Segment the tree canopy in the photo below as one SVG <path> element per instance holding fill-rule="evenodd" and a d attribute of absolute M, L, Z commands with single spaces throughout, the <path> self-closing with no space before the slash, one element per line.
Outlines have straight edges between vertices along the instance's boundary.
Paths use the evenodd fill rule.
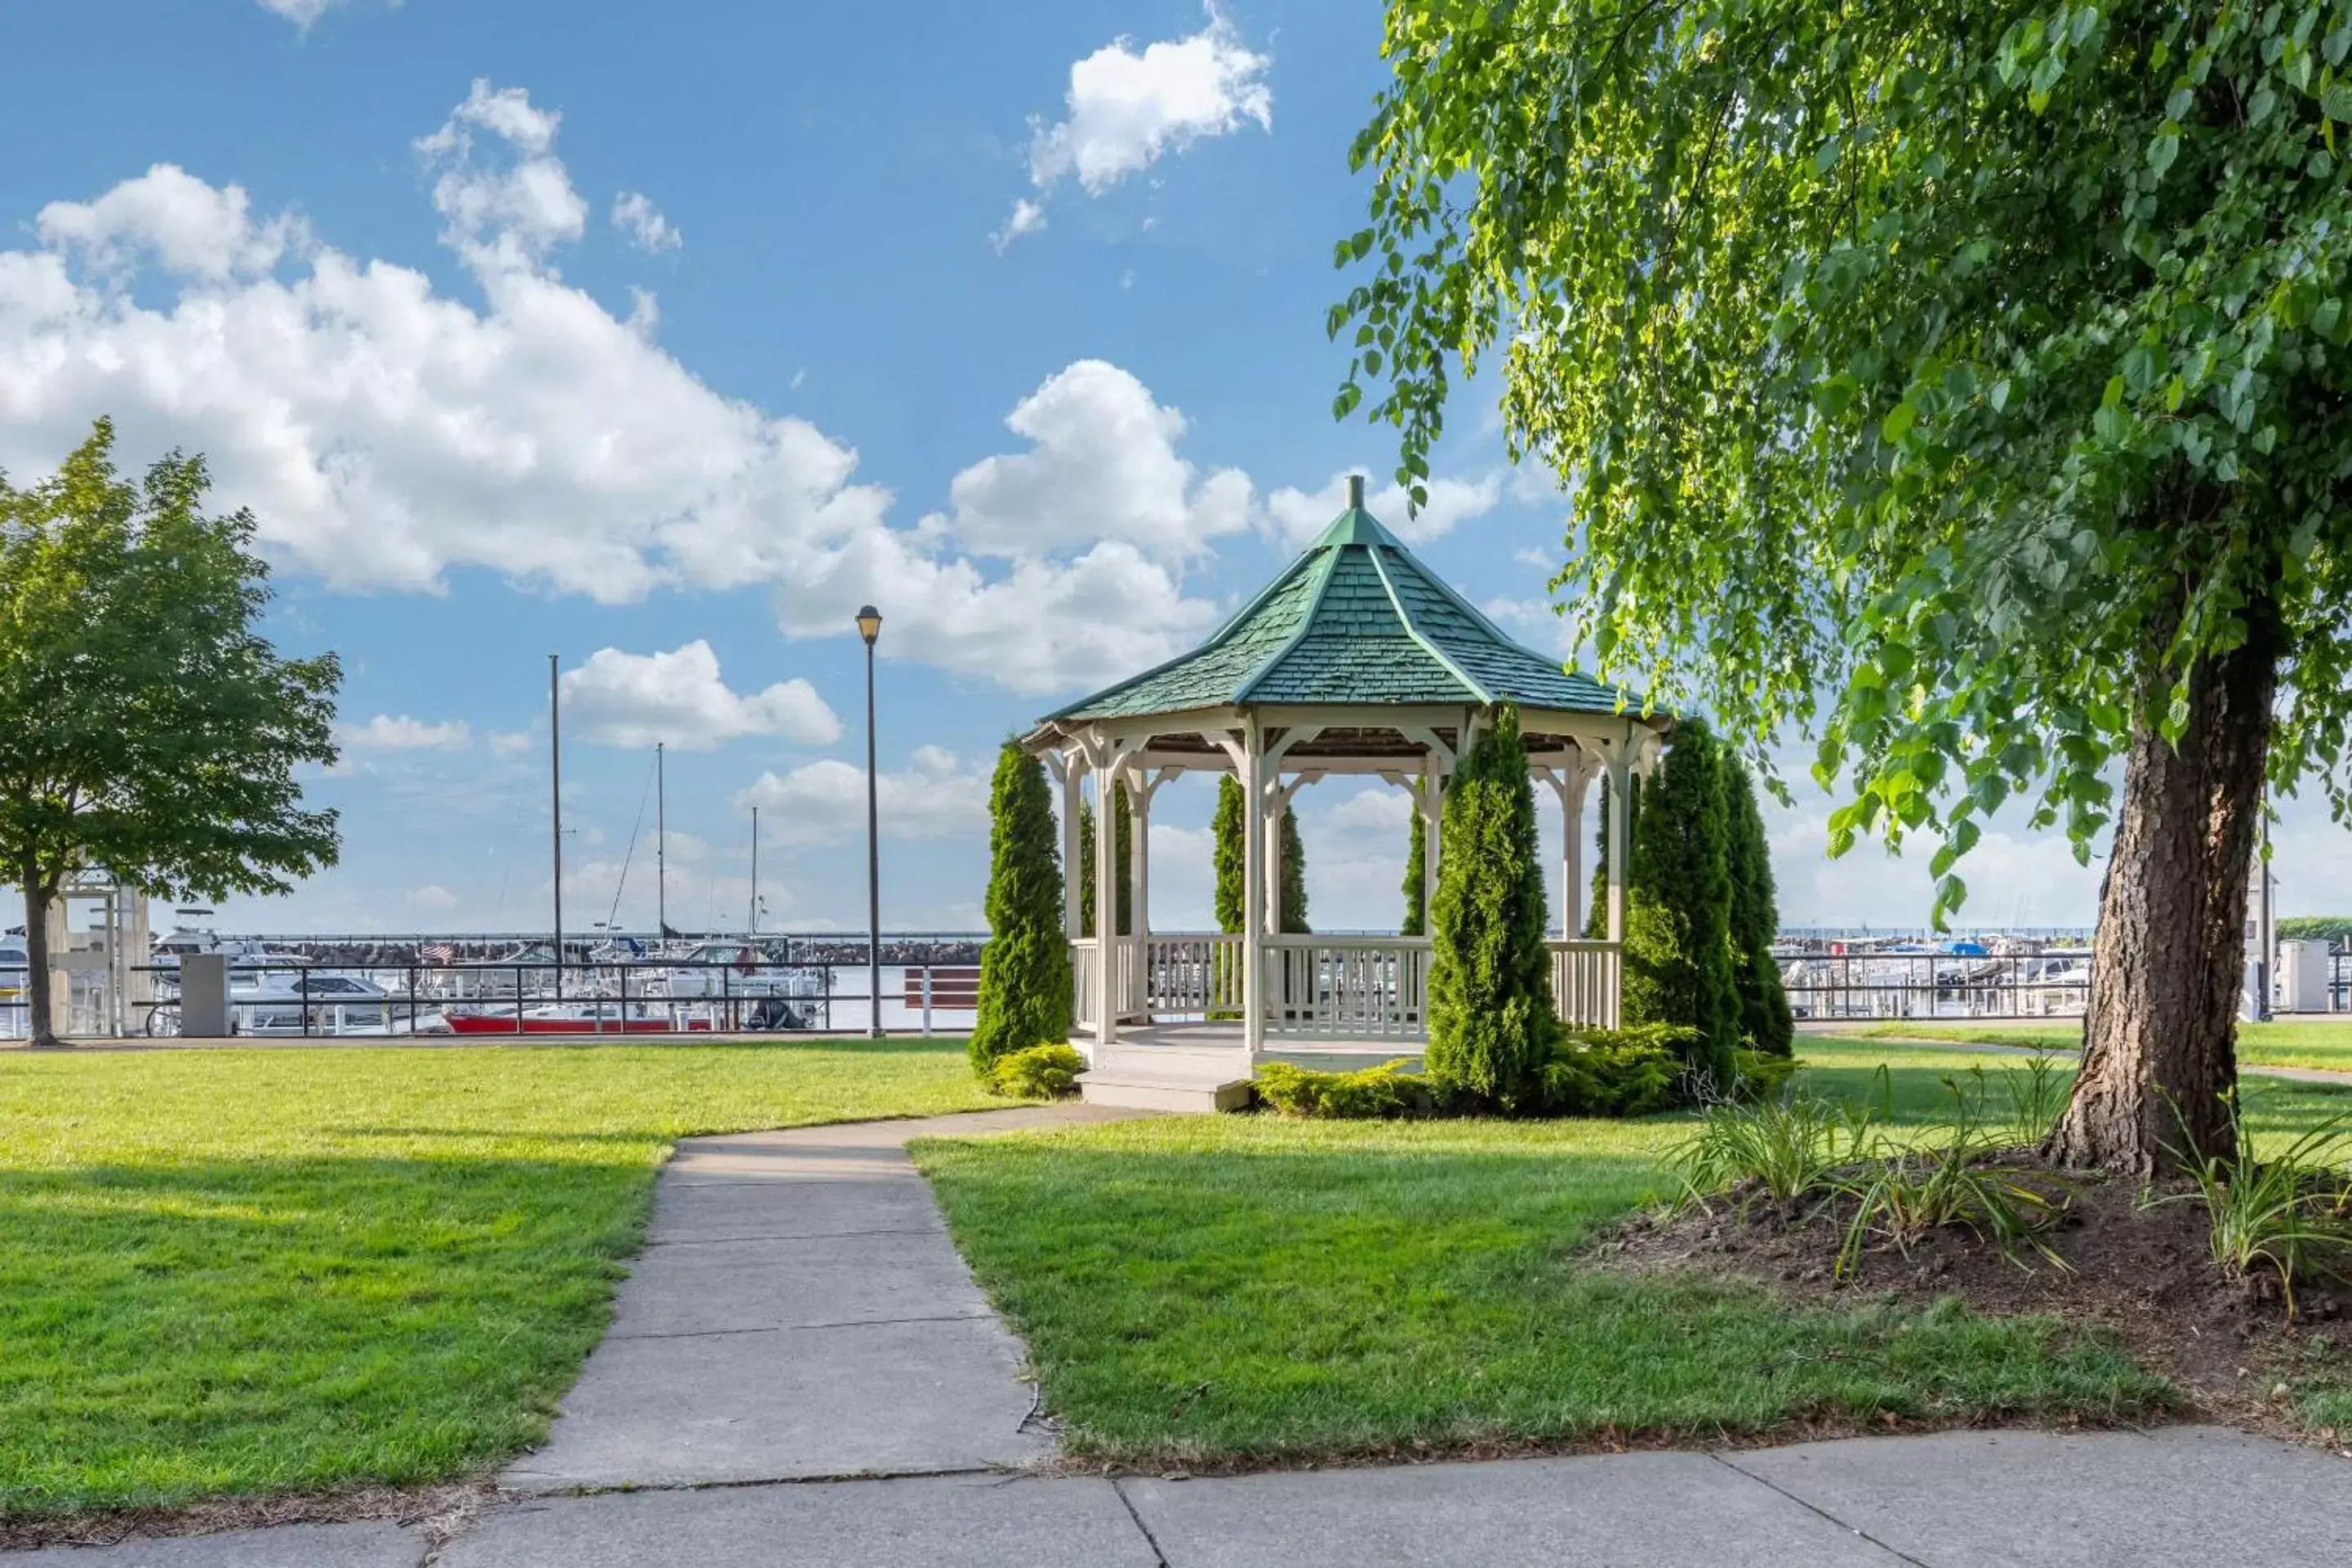
<path fill-rule="evenodd" d="M 2338 129 L 2352 121 L 2352 0 L 2246 6 L 2113 0 L 1919 0 L 1902 5 L 1774 0 L 1391 0 L 1382 47 L 1394 72 L 1353 153 L 1374 175 L 1369 226 L 1339 244 L 1339 262 L 1363 273 L 1328 321 L 1356 351 L 1338 403 L 1398 427 L 1401 477 L 1421 501 L 1454 374 L 1499 352 L 1507 433 L 1574 489 L 1577 525 L 1556 584 L 1606 673 L 1636 678 L 1670 708 L 1702 707 L 1753 743 L 1792 726 L 1818 737 L 1817 778 L 1844 795 L 1829 826 L 1834 852 L 1864 832 L 1934 835 L 1938 918 L 1966 896 L 1954 868 L 2004 800 L 2023 795 L 2034 826 L 2061 826 L 2081 858 L 2115 824 L 2086 1067 L 2059 1142 L 2068 1162 L 2154 1167 L 2179 1101 L 2190 1147 L 2225 1150 L 2239 923 L 2260 792 L 2315 773 L 2343 816 L 2352 708 L 2351 539 L 2351 204 Z M 2074 1116 L 2104 1096 L 2101 1132 Z"/>
<path fill-rule="evenodd" d="M 1790 0 L 1394 0 L 1383 47 L 1396 74 L 1353 152 L 1376 174 L 1370 225 L 1339 249 L 1370 272 L 1330 315 L 1358 350 L 1339 401 L 1399 426 L 1402 479 L 1421 500 L 1454 373 L 1500 344 L 1510 436 L 1575 481 L 1581 536 L 1558 580 L 1580 637 L 1670 704 L 1690 696 L 1748 733 L 1819 718 L 1823 778 L 1853 770 L 1833 831 L 1938 829 L 1939 909 L 1965 893 L 1948 872 L 1984 814 L 2021 789 L 2086 853 L 2111 808 L 2105 767 L 2145 717 L 2176 738 L 2188 721 L 2189 671 L 2274 623 L 2293 668 L 2270 763 L 2282 784 L 2319 764 L 2341 810 L 2352 642 L 2338 608 L 2352 580 L 2343 491 L 2351 460 L 2351 213 L 2337 128 L 2352 119 L 2352 5 L 2230 6 L 1939 0 L 1890 6 Z"/>
<path fill-rule="evenodd" d="M 202 458 L 166 455 L 135 485 L 115 473 L 113 426 L 103 419 L 51 478 L 23 490 L 0 479 L 0 874 L 25 891 L 36 1041 L 48 1037 L 46 914 L 65 877 L 78 869 L 103 869 L 150 895 L 210 899 L 279 892 L 337 858 L 336 814 L 303 809 L 298 766 L 334 762 L 333 700 L 341 673 L 334 656 L 283 659 L 256 628 L 269 598 L 267 566 L 249 550 L 257 526 L 248 511 L 208 517 L 201 510 L 209 482 Z"/>

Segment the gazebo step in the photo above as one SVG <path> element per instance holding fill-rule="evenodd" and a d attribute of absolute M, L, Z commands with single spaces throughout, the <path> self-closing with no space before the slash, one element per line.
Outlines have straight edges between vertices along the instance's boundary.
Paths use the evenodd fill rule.
<path fill-rule="evenodd" d="M 1238 1110 L 1249 1103 L 1250 1079 L 1137 1068 L 1116 1062 L 1081 1074 L 1077 1080 L 1084 1102 L 1121 1108 L 1202 1113 Z"/>

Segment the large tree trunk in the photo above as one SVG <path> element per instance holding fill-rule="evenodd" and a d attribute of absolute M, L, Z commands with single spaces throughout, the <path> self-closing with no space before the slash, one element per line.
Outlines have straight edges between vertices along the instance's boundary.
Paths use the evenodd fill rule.
<path fill-rule="evenodd" d="M 50 957 L 47 937 L 47 911 L 53 895 L 37 869 L 29 866 L 24 868 L 22 884 L 26 920 L 26 933 L 28 971 L 26 992 L 28 1005 L 29 1044 L 34 1048 L 57 1048 L 65 1044 L 54 1034 Z"/>
<path fill-rule="evenodd" d="M 2068 1107 L 2044 1149 L 2061 1165 L 2149 1176 L 2191 1157 L 2227 1155 L 2235 1148 L 2235 1121 L 2226 1097 L 2236 1086 L 2235 1017 L 2245 957 L 2244 920 L 2272 719 L 2279 638 L 2267 605 L 2249 606 L 2250 636 L 2244 646 L 2200 667 L 2190 680 L 2189 721 L 2176 748 L 2153 728 L 2168 700 L 2157 657 L 2142 687 L 2142 718 L 2128 752 L 2121 807 L 2095 933 L 2083 1066 Z"/>

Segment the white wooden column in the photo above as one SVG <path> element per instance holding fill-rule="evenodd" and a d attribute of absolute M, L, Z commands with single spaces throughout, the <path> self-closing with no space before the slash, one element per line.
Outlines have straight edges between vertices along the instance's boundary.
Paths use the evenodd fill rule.
<path fill-rule="evenodd" d="M 1582 883 L 1580 820 L 1593 763 L 1580 748 L 1566 752 L 1556 766 L 1549 763 L 1532 770 L 1551 787 L 1560 804 L 1562 832 L 1560 910 L 1564 940 L 1577 940 L 1581 929 L 1580 903 Z"/>
<path fill-rule="evenodd" d="M 1127 785 L 1131 808 L 1130 831 L 1131 966 L 1137 977 L 1136 1005 L 1146 1024 L 1152 1020 L 1150 1009 L 1149 826 L 1151 803 L 1160 786 L 1181 773 L 1181 769 L 1165 768 L 1147 783 L 1139 769 Z"/>
<path fill-rule="evenodd" d="M 1064 883 L 1064 915 L 1066 937 L 1074 942 L 1084 937 L 1083 890 L 1080 876 L 1082 851 L 1080 830 L 1082 784 L 1085 763 L 1082 753 L 1074 748 L 1066 752 L 1047 753 L 1048 766 L 1061 788 L 1061 857 Z"/>
<path fill-rule="evenodd" d="M 1117 931 L 1117 900 L 1118 889 L 1115 810 L 1117 785 L 1123 768 L 1114 758 L 1093 771 L 1096 783 L 1096 909 L 1097 1003 L 1096 1038 L 1098 1049 L 1115 1043 L 1118 1025 L 1118 977 L 1124 959 Z"/>
<path fill-rule="evenodd" d="M 1253 1059 L 1263 1047 L 1265 1037 L 1265 946 L 1267 929 L 1265 869 L 1268 861 L 1262 783 L 1264 741 L 1254 715 L 1245 721 L 1239 768 L 1245 805 L 1244 821 L 1244 905 L 1242 917 L 1244 1042 Z"/>

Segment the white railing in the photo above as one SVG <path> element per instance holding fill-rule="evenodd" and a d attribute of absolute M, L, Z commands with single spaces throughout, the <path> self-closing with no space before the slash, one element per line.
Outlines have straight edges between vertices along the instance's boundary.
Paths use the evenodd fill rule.
<path fill-rule="evenodd" d="M 1426 984 L 1430 943 L 1421 937 L 1318 939 L 1309 935 L 1274 938 L 1264 950 L 1265 1021 L 1269 1037 L 1297 1037 L 1423 1039 L 1426 1034 Z"/>
<path fill-rule="evenodd" d="M 1074 991 L 1074 1016 L 1079 1028 L 1092 1031 L 1096 1025 L 1094 1003 L 1097 995 L 1096 972 L 1099 958 L 1099 945 L 1092 939 L 1072 939 L 1069 943 Z"/>
<path fill-rule="evenodd" d="M 1097 967 L 1100 961 L 1100 944 L 1093 938 L 1070 941 L 1076 1023 L 1087 1031 L 1094 1027 Z M 1141 1016 L 1139 999 L 1144 994 L 1143 955 L 1130 939 L 1119 939 L 1116 951 L 1119 958 L 1114 1000 L 1117 1016 L 1123 1020 Z"/>
<path fill-rule="evenodd" d="M 1300 935 L 1274 938 L 1261 949 L 1264 1027 L 1267 1037 L 1419 1041 L 1426 1038 L 1430 943 L 1426 938 L 1386 937 L 1323 938 Z M 1121 941 L 1116 1003 L 1121 1019 L 1181 1020 L 1239 1017 L 1244 1011 L 1242 938 L 1231 933 L 1181 933 Z M 1622 954 L 1618 944 L 1604 941 L 1547 942 L 1557 1016 L 1569 1025 L 1613 1029 L 1621 1021 Z M 1079 1026 L 1092 1030 L 1099 942 L 1083 938 L 1069 942 Z"/>
<path fill-rule="evenodd" d="M 1149 1010 L 1155 1018 L 1240 1017 L 1242 1006 L 1243 942 L 1238 933 L 1154 935 L 1146 940 L 1144 990 Z"/>
<path fill-rule="evenodd" d="M 1621 1016 L 1622 960 L 1619 944 L 1603 941 L 1548 942 L 1556 1015 L 1563 1024 L 1601 1028 L 1618 1028 Z"/>

